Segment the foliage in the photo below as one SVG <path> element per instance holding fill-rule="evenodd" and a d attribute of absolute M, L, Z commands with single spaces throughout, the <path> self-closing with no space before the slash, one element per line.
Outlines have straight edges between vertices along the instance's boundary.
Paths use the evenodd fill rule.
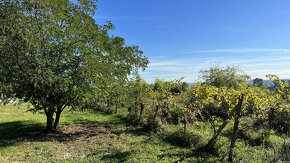
<path fill-rule="evenodd" d="M 267 143 L 276 133 L 283 134 L 280 130 L 289 131 L 289 112 L 290 90 L 289 85 L 274 75 L 268 75 L 276 87 L 273 91 L 263 88 L 249 87 L 246 82 L 249 78 L 239 67 L 235 66 L 223 68 L 216 66 L 200 71 L 200 77 L 205 82 L 198 82 L 191 87 L 181 79 L 170 81 L 165 81 L 158 79 L 152 84 L 146 83 L 137 72 L 140 68 L 146 68 L 148 61 L 137 46 L 127 46 L 124 39 L 116 36 L 111 36 L 107 33 L 115 28 L 110 22 L 104 25 L 97 25 L 92 17 L 96 9 L 96 1 L 90 0 L 81 0 L 74 3 L 67 0 L 58 1 L 54 0 L 33 1 L 29 0 L 9 0 L 0 4 L 0 88 L 0 102 L 7 104 L 12 100 L 23 100 L 33 105 L 31 110 L 35 112 L 44 112 L 46 116 L 46 131 L 52 130 L 52 126 L 56 129 L 62 112 L 66 108 L 73 110 L 90 108 L 94 109 L 98 107 L 116 114 L 125 115 L 130 121 L 152 129 L 167 123 L 177 125 L 178 129 L 168 136 L 167 141 L 180 141 L 183 146 L 191 147 L 191 141 L 198 142 L 202 124 L 207 127 L 207 145 L 202 149 L 215 153 L 214 148 L 223 146 L 223 153 L 228 153 L 229 161 L 235 161 L 234 149 L 241 149 L 242 144 L 236 139 L 242 139 L 240 124 L 247 123 L 247 118 L 268 127 L 266 135 L 257 136 Z M 28 156 L 45 155 L 51 152 L 40 149 Z M 232 127 L 229 138 L 224 138 L 222 133 L 228 126 Z M 279 149 L 274 148 L 274 152 L 280 153 L 288 150 L 289 144 L 284 144 L 283 148 Z M 127 156 L 128 152 L 115 151 L 121 156 Z M 226 150 L 227 145 L 223 145 L 219 142 L 230 144 L 230 151 Z M 130 81 L 126 80 L 130 75 L 134 76 Z M 180 124 L 184 125 L 182 131 L 178 128 Z"/>
<path fill-rule="evenodd" d="M 289 118 L 290 114 L 290 89 L 289 85 L 285 82 L 281 81 L 278 76 L 270 74 L 266 76 L 271 80 L 273 80 L 274 85 L 276 85 L 276 88 L 272 91 L 268 92 L 266 100 L 268 104 L 268 108 L 265 108 L 264 113 L 266 113 L 265 117 L 267 117 L 268 121 L 268 131 L 270 135 L 271 129 L 275 128 L 285 133 L 289 132 L 290 130 L 289 126 L 290 124 Z"/>
<path fill-rule="evenodd" d="M 52 130 L 53 116 L 56 113 L 54 129 L 57 126 L 60 115 L 64 108 L 69 107 L 73 109 L 82 108 L 92 101 L 100 91 L 103 83 L 109 83 L 119 81 L 125 81 L 128 75 L 136 73 L 138 68 L 145 68 L 148 62 L 146 58 L 142 56 L 143 52 L 139 50 L 137 46 L 126 46 L 124 39 L 116 36 L 111 37 L 107 32 L 115 28 L 110 22 L 104 25 L 100 25 L 96 24 L 93 17 L 96 7 L 96 1 L 92 0 L 83 0 L 73 3 L 67 0 L 45 0 L 41 1 L 23 0 L 12 0 L 1 3 L 1 14 L 0 67 L 0 76 L 1 94 L 29 101 L 33 106 L 32 111 L 44 111 L 47 116 L 47 130 Z"/>
<path fill-rule="evenodd" d="M 212 67 L 208 70 L 201 70 L 200 73 L 199 77 L 206 83 L 217 87 L 224 87 L 237 89 L 241 87 L 241 85 L 245 85 L 247 80 L 251 78 L 243 72 L 238 66 L 229 66 L 226 68 L 222 68 L 217 65 Z"/>
<path fill-rule="evenodd" d="M 142 112 L 140 107 L 136 104 L 143 101 L 147 101 L 147 106 L 152 108 L 147 109 L 148 114 L 147 115 L 149 122 L 144 122 L 150 125 L 151 123 L 151 129 L 166 123 L 179 123 L 183 124 L 183 134 L 178 131 L 178 139 L 187 137 L 188 133 L 188 126 L 194 125 L 199 126 L 201 122 L 210 124 L 213 133 L 204 148 L 208 152 L 213 152 L 212 150 L 216 145 L 223 131 L 228 126 L 229 122 L 234 121 L 234 125 L 231 133 L 229 161 L 233 159 L 233 151 L 235 147 L 236 141 L 240 133 L 240 123 L 245 124 L 247 118 L 265 121 L 265 120 L 269 119 L 269 110 L 278 104 L 283 107 L 285 112 L 287 102 L 281 97 L 287 97 L 278 94 L 286 91 L 271 91 L 264 88 L 252 87 L 248 86 L 244 81 L 237 87 L 231 87 L 223 86 L 217 87 L 210 84 L 199 82 L 191 87 L 186 86 L 179 80 L 168 81 L 156 80 L 151 87 L 145 84 L 146 82 L 137 77 L 135 80 L 131 80 L 129 85 L 131 86 L 128 93 L 130 101 L 128 117 L 138 119 L 137 113 Z M 262 141 L 267 141 L 263 134 L 258 137 L 264 140 Z M 268 129 L 272 132 L 273 126 Z M 287 118 L 282 120 L 284 122 L 288 120 Z M 141 90 L 145 91 L 142 96 Z M 131 106 L 135 106 L 134 110 Z"/>
<path fill-rule="evenodd" d="M 137 127 L 132 126 L 113 115 L 104 114 L 103 112 L 90 110 L 83 112 L 76 111 L 72 112 L 64 110 L 62 117 L 62 123 L 59 128 L 61 132 L 39 136 L 32 134 L 45 127 L 45 115 L 35 113 L 39 116 L 25 110 L 27 103 L 23 103 L 20 108 L 10 105 L 0 106 L 0 115 L 6 115 L 1 117 L 0 122 L 0 142 L 1 146 L 0 151 L 0 162 L 99 162 L 182 162 L 222 162 L 226 160 L 229 137 L 222 135 L 217 144 L 218 150 L 216 154 L 211 154 L 198 150 L 196 146 L 201 145 L 210 138 L 211 134 L 210 125 L 202 121 L 199 121 L 200 125 L 189 124 L 187 133 L 183 136 L 183 132 L 179 130 L 178 125 L 169 125 L 164 128 L 166 132 L 162 131 L 155 133 L 144 131 Z M 234 162 L 238 162 L 242 161 L 247 162 L 274 162 L 275 156 L 282 161 L 290 161 L 285 152 L 284 143 L 278 134 L 275 134 L 270 137 L 275 144 L 275 148 L 269 147 L 263 144 L 257 145 L 248 144 L 248 140 L 241 138 L 236 142 L 236 153 L 234 156 Z M 254 128 L 253 132 L 258 135 L 258 131 Z M 227 127 L 230 128 L 231 124 Z"/>
<path fill-rule="evenodd" d="M 129 82 L 127 87 L 129 88 L 128 97 L 128 105 L 130 113 L 131 114 L 130 117 L 137 117 L 142 118 L 142 116 L 145 110 L 146 100 L 151 97 L 151 90 L 150 85 L 145 82 L 140 76 L 141 75 L 137 75 L 136 77 Z M 139 112 L 139 116 L 138 114 Z"/>

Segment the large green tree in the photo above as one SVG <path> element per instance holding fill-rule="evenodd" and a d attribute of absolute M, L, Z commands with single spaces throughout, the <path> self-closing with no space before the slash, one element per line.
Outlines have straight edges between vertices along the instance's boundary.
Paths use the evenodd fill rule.
<path fill-rule="evenodd" d="M 127 80 L 128 75 L 136 72 L 140 68 L 146 68 L 148 61 L 142 54 L 144 53 L 136 46 L 127 46 L 124 39 L 116 36 L 111 36 L 108 32 L 115 27 L 109 22 L 104 25 L 98 25 L 93 18 L 96 8 L 96 0 L 80 0 L 73 2 L 66 0 L 1 0 L 0 8 L 0 92 L 3 97 L 15 97 L 31 103 L 33 106 L 33 111 L 39 111 L 44 112 L 47 118 L 46 131 L 49 132 L 56 129 L 60 118 L 61 113 L 64 109 L 69 107 L 73 109 L 84 107 L 96 97 L 103 88 L 102 84 L 112 81 L 122 81 Z"/>

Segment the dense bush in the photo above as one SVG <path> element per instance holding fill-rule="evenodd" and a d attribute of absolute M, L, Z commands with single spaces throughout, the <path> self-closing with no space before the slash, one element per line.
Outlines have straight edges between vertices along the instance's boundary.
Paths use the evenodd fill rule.
<path fill-rule="evenodd" d="M 181 130 L 169 134 L 167 140 L 177 141 L 180 146 L 190 146 L 191 142 L 198 140 L 197 136 L 188 129 L 188 125 L 199 125 L 199 123 L 209 123 L 213 133 L 207 143 L 202 143 L 203 147 L 198 146 L 204 149 L 215 148 L 219 137 L 230 121 L 234 121 L 233 129 L 227 129 L 228 135 L 231 138 L 230 143 L 230 153 L 229 160 L 233 160 L 232 155 L 236 139 L 243 138 L 248 139 L 251 144 L 259 144 L 269 141 L 269 136 L 275 132 L 282 134 L 289 130 L 289 85 L 282 85 L 279 78 L 275 76 L 270 76 L 280 85 L 275 91 L 270 91 L 264 88 L 260 88 L 248 86 L 245 81 L 247 76 L 240 76 L 239 79 L 233 77 L 231 78 L 240 82 L 234 88 L 230 85 L 221 86 L 221 85 L 216 86 L 210 83 L 205 83 L 199 82 L 190 87 L 180 80 L 164 81 L 158 79 L 152 84 L 148 84 L 138 76 L 125 84 L 118 96 L 122 96 L 122 101 L 125 102 L 124 107 L 120 107 L 118 113 L 134 123 L 140 125 L 149 130 L 157 131 L 156 129 L 168 123 L 182 126 Z M 260 124 L 259 128 L 267 132 L 257 132 L 253 135 L 252 131 L 256 130 L 254 124 Z M 241 128 L 240 123 L 244 124 L 248 123 L 248 126 Z M 231 73 L 234 72 L 242 72 L 237 70 L 232 70 Z"/>

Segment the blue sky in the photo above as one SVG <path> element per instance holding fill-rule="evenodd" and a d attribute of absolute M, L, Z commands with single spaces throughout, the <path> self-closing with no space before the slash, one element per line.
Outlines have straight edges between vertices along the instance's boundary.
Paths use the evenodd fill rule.
<path fill-rule="evenodd" d="M 207 69 L 211 66 L 217 64 L 224 66 L 239 65 L 249 75 L 253 78 L 259 77 L 266 79 L 265 74 L 275 74 L 283 78 L 290 78 L 290 0 L 178 0 L 99 0 L 98 7 L 95 17 L 96 22 L 101 24 L 111 20 L 117 29 L 111 33 L 125 38 L 128 45 L 137 45 L 144 51 L 144 55 L 151 61 L 146 71 L 140 73 L 143 78 L 149 82 L 153 82 L 157 77 L 166 80 L 170 80 L 186 76 L 184 81 L 191 82 L 198 80 L 198 72 L 203 69 Z"/>

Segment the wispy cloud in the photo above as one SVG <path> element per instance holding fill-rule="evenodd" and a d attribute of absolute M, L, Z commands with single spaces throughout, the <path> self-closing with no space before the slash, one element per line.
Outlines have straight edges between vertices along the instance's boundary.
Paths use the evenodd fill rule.
<path fill-rule="evenodd" d="M 112 16 L 108 15 L 96 15 L 92 17 L 96 20 L 109 20 L 107 21 L 114 20 L 123 20 L 128 18 L 121 16 L 114 16 L 110 15 Z"/>
<path fill-rule="evenodd" d="M 238 65 L 249 75 L 253 78 L 259 77 L 265 79 L 266 74 L 275 74 L 282 78 L 290 78 L 290 55 L 285 55 L 259 54 L 253 55 L 250 57 L 247 55 L 234 55 L 222 56 L 218 54 L 212 57 L 199 57 L 195 56 L 193 57 L 169 59 L 167 58 L 156 58 L 155 60 L 151 60 L 147 70 L 141 74 L 148 82 L 153 82 L 155 78 L 159 78 L 167 80 L 175 79 L 184 76 L 186 77 L 184 81 L 191 82 L 198 80 L 198 74 L 200 70 L 207 69 L 212 66 L 218 64 L 223 67 L 228 66 L 234 65 Z M 267 50 L 270 51 L 270 49 Z"/>
<path fill-rule="evenodd" d="M 130 15 L 95 15 L 92 17 L 96 20 L 124 20 L 128 20 L 133 21 L 131 20 L 138 21 L 159 21 L 164 20 L 164 18 L 153 16 L 155 17 L 151 16 L 146 16 Z M 171 24 L 169 25 L 155 25 L 153 26 L 160 27 L 166 27 L 177 26 L 180 24 Z"/>
<path fill-rule="evenodd" d="M 215 49 L 209 50 L 193 51 L 187 53 L 245 53 L 262 52 L 282 53 L 286 53 L 284 52 L 290 53 L 290 49 L 267 49 L 251 48 L 239 48 L 235 49 Z"/>
<path fill-rule="evenodd" d="M 149 57 L 149 59 L 164 59 L 168 57 L 166 56 L 151 56 L 153 57 Z"/>
<path fill-rule="evenodd" d="M 105 19 L 105 20 L 113 18 L 110 16 L 106 16 L 96 15 L 92 17 L 95 19 Z"/>

